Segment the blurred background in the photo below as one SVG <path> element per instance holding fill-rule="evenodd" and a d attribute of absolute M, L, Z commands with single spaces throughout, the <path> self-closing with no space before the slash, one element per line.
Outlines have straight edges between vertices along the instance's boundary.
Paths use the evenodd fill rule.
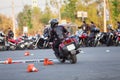
<path fill-rule="evenodd" d="M 86 21 L 89 25 L 90 21 L 94 21 L 94 22 L 98 28 L 99 27 L 101 31 L 105 31 L 106 33 L 106 26 L 109 24 L 111 24 L 114 29 L 117 27 L 117 21 L 120 21 L 120 0 L 0 0 L 0 29 L 1 29 L 5 32 L 3 33 L 7 33 L 9 27 L 10 28 L 14 31 L 15 37 L 22 35 L 24 33 L 28 33 L 28 35 L 33 35 L 37 33 L 39 33 L 41 36 L 43 32 L 45 27 L 49 25 L 49 20 L 53 18 L 55 18 L 59 19 L 60 24 L 67 26 L 66 28 L 70 29 L 71 33 L 74 33 L 77 29 L 82 23 L 82 21 Z"/>

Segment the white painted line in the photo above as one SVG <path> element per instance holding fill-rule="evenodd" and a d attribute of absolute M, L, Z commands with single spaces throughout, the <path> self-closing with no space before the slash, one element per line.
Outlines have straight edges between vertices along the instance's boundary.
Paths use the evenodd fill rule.
<path fill-rule="evenodd" d="M 80 53 L 85 53 L 85 52 L 81 50 Z"/>
<path fill-rule="evenodd" d="M 31 59 L 29 60 L 13 60 L 12 63 L 27 63 L 40 62 L 44 62 L 44 59 Z M 55 62 L 58 62 L 58 60 L 56 59 L 48 59 Z M 4 64 L 5 61 L 0 61 L 0 64 Z"/>

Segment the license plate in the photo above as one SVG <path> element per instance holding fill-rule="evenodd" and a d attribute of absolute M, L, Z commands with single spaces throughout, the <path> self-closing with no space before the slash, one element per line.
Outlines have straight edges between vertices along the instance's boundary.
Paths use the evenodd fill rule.
<path fill-rule="evenodd" d="M 75 45 L 73 44 L 71 44 L 67 46 L 68 51 L 74 50 L 75 49 Z"/>

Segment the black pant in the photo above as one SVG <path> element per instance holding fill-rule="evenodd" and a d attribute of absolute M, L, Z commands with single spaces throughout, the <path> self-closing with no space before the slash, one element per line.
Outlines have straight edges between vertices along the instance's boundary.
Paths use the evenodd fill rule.
<path fill-rule="evenodd" d="M 59 49 L 59 44 L 62 42 L 60 40 L 56 40 L 53 45 L 53 50 L 55 51 L 55 55 L 58 56 L 60 56 Z"/>

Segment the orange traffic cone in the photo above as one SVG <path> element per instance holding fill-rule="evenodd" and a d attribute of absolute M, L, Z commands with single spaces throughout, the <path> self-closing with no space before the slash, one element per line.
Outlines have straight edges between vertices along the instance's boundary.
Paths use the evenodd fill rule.
<path fill-rule="evenodd" d="M 44 64 L 45 66 L 48 65 L 47 61 L 48 63 L 48 58 L 45 58 L 44 60 Z"/>
<path fill-rule="evenodd" d="M 45 67 L 47 65 L 53 65 L 54 63 L 47 58 L 44 59 L 44 63 Z"/>
<path fill-rule="evenodd" d="M 38 72 L 38 69 L 34 67 L 34 64 L 29 64 L 27 68 L 27 72 Z"/>
<path fill-rule="evenodd" d="M 28 52 L 27 50 L 24 55 L 27 56 L 31 55 L 30 54 L 29 50 Z"/>
<path fill-rule="evenodd" d="M 54 63 L 52 61 L 48 60 L 47 64 L 48 62 L 48 65 L 53 65 Z"/>
<path fill-rule="evenodd" d="M 7 58 L 7 60 L 3 63 L 6 64 L 12 64 L 12 58 Z"/>

